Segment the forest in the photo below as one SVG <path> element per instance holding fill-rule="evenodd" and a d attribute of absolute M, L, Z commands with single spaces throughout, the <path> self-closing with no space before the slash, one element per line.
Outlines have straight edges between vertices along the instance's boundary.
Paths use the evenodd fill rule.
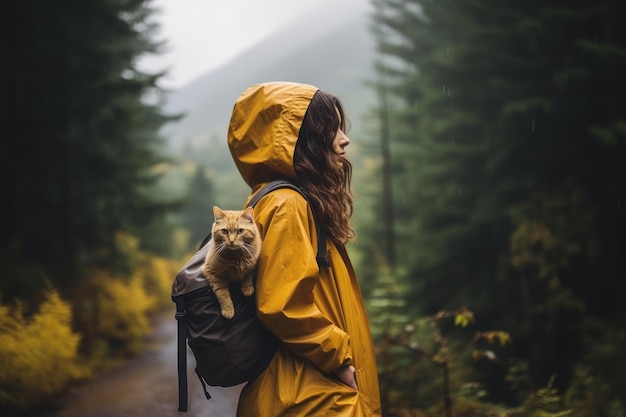
<path fill-rule="evenodd" d="M 465 0 L 371 0 L 370 30 L 376 40 L 375 77 L 361 86 L 376 93 L 377 103 L 369 111 L 363 135 L 349 150 L 354 169 L 356 242 L 349 246 L 366 300 L 376 346 L 384 416 L 626 417 L 626 326 L 624 248 L 626 137 L 626 3 L 609 0 Z M 24 415 L 47 404 L 67 387 L 93 377 L 111 362 L 140 353 L 156 314 L 171 305 L 170 288 L 174 275 L 206 232 L 209 202 L 224 192 L 215 179 L 217 172 L 191 152 L 167 151 L 161 127 L 183 116 L 163 112 L 164 90 L 158 86 L 163 73 L 145 73 L 136 68 L 139 55 L 160 52 L 150 0 L 26 2 L 11 0 L 4 18 L 1 112 L 5 148 L 0 166 L 3 195 L 0 243 L 0 412 Z"/>

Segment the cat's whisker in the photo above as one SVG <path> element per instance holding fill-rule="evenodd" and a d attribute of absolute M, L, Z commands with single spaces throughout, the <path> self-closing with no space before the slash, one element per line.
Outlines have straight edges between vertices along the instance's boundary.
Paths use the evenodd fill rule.
<path fill-rule="evenodd" d="M 222 243 L 220 243 L 216 245 L 215 250 L 216 254 L 220 255 L 223 254 L 226 249 L 226 246 Z"/>
<path fill-rule="evenodd" d="M 252 255 L 252 248 L 249 244 L 245 243 L 241 246 L 241 248 L 245 253 L 247 255 Z"/>

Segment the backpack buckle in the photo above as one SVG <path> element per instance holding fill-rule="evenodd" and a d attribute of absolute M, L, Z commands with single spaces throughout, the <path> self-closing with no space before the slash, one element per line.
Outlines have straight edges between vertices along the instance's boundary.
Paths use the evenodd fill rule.
<path fill-rule="evenodd" d="M 183 320 L 185 315 L 185 311 L 181 311 L 183 312 L 176 312 L 175 315 L 175 319 L 178 320 Z"/>

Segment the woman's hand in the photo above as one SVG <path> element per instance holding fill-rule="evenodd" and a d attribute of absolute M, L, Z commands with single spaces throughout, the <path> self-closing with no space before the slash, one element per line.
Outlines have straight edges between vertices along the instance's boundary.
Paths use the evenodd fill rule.
<path fill-rule="evenodd" d="M 355 376 L 355 370 L 354 366 L 350 365 L 345 366 L 341 367 L 334 371 L 334 375 L 342 382 L 355 390 L 358 390 L 358 387 L 356 383 Z"/>

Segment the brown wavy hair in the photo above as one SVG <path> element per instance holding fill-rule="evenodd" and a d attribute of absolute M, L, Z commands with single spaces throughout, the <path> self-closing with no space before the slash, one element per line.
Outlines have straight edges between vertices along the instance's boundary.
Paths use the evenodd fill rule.
<path fill-rule="evenodd" d="M 351 189 L 352 166 L 350 162 L 336 154 L 333 149 L 333 144 L 338 128 L 345 132 L 348 125 L 342 105 L 338 98 L 326 92 L 318 91 L 314 96 L 306 112 L 299 134 L 294 154 L 294 167 L 296 175 L 296 181 L 310 203 L 328 237 L 337 243 L 344 244 L 355 238 L 355 234 L 349 222 L 353 212 L 353 201 Z"/>

